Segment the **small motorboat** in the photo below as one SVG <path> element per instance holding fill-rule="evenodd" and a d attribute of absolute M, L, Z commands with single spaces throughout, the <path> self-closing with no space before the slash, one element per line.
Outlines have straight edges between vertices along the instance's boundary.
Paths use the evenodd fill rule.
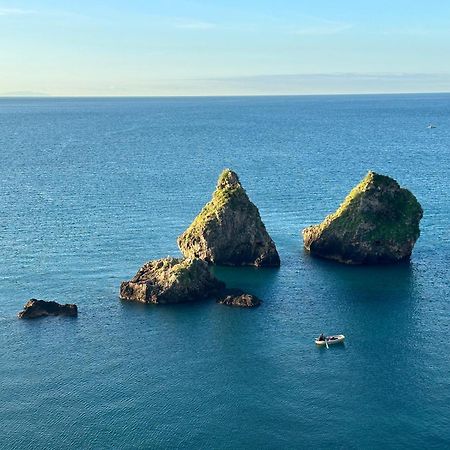
<path fill-rule="evenodd" d="M 345 339 L 345 335 L 339 334 L 341 335 L 337 335 L 327 336 L 326 335 L 325 340 L 319 340 L 319 338 L 315 339 L 315 343 L 320 346 L 337 344 L 339 343 L 343 343 Z"/>
<path fill-rule="evenodd" d="M 437 128 L 436 127 L 436 126 L 432 124 L 430 124 L 426 127 L 429 129 Z"/>

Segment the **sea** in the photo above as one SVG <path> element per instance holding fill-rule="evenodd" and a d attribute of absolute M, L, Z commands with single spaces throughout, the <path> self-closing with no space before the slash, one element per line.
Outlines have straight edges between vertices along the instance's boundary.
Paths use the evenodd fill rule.
<path fill-rule="evenodd" d="M 0 98 L 0 448 L 11 449 L 450 449 L 450 94 L 163 98 Z M 229 285 L 257 295 L 264 303 L 256 309 L 232 308 L 209 301 L 172 305 L 144 305 L 119 300 L 119 283 L 132 277 L 143 263 L 152 259 L 180 255 L 176 240 L 210 198 L 220 172 L 226 167 L 235 170 L 277 246 L 282 263 L 279 269 L 213 267 L 212 271 Z M 349 266 L 313 258 L 303 251 L 301 230 L 333 212 L 369 169 L 390 176 L 414 193 L 425 211 L 410 264 L 379 266 Z M 79 305 L 78 318 L 54 317 L 25 321 L 16 316 L 30 297 Z M 318 349 L 313 340 L 321 333 L 346 335 L 345 345 Z"/>

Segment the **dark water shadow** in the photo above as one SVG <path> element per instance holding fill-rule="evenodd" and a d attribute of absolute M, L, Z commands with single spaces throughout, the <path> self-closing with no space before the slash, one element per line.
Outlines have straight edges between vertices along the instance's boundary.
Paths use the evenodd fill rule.
<path fill-rule="evenodd" d="M 414 290 L 415 284 L 415 280 L 413 266 L 409 263 L 404 263 L 384 265 L 348 265 L 324 259 L 315 258 L 305 253 L 304 262 L 310 271 L 314 271 L 315 275 L 315 280 L 323 286 L 328 286 L 328 290 L 339 296 L 358 298 L 364 298 L 365 300 L 376 301 L 390 300 L 396 298 L 402 298 L 409 297 Z"/>
<path fill-rule="evenodd" d="M 280 268 L 266 268 L 244 267 L 212 266 L 211 270 L 214 276 L 226 283 L 227 287 L 232 288 L 238 288 L 243 290 L 247 290 L 251 293 L 259 293 L 256 291 L 266 291 L 277 282 L 280 272 Z"/>
<path fill-rule="evenodd" d="M 192 301 L 176 303 L 160 303 L 156 304 L 152 303 L 145 303 L 137 301 L 123 300 L 119 298 L 120 306 L 123 311 L 126 312 L 141 314 L 151 314 L 162 310 L 169 311 L 182 311 L 192 309 L 197 309 L 201 308 L 205 305 L 215 303 L 215 298 L 201 299 Z"/>
<path fill-rule="evenodd" d="M 212 274 L 225 283 L 228 288 L 233 289 L 235 288 L 258 294 L 254 291 L 262 291 L 267 289 L 275 283 L 279 274 L 279 268 L 232 267 L 222 266 L 212 266 L 211 269 Z M 181 311 L 189 309 L 196 309 L 204 307 L 204 305 L 210 305 L 216 303 L 216 298 L 212 298 L 193 301 L 170 304 L 149 304 L 138 302 L 118 299 L 120 306 L 123 311 L 149 314 L 162 309 L 169 311 L 174 310 Z M 236 308 L 220 306 L 232 310 Z"/>
<path fill-rule="evenodd" d="M 411 388 L 420 391 L 422 377 L 421 373 L 422 367 L 416 363 L 420 342 L 424 334 L 417 312 L 422 298 L 418 281 L 417 266 L 411 263 L 365 266 L 351 266 L 316 258 L 306 255 L 304 262 L 314 274 L 314 281 L 320 288 L 320 306 L 325 313 L 329 323 L 336 323 L 340 332 L 346 335 L 346 340 L 348 364 L 341 367 L 342 371 L 352 378 L 355 391 L 368 403 L 380 401 L 375 392 L 367 388 L 368 384 L 376 387 L 383 397 L 383 401 L 395 410 L 397 406 L 386 394 L 391 391 L 397 396 L 415 401 L 411 394 Z M 401 378 L 393 379 L 393 374 L 408 374 L 408 383 L 404 383 Z M 331 347 L 329 351 L 343 351 Z"/>

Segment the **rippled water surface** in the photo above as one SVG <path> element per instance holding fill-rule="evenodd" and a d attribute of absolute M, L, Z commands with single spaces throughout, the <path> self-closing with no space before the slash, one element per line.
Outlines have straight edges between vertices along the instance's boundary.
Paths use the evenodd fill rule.
<path fill-rule="evenodd" d="M 450 354 L 449 350 L 450 254 L 450 95 L 411 95 L 407 96 L 362 96 L 174 99 L 0 99 L 1 182 L 0 187 L 0 439 L 2 448 L 316 448 L 448 448 L 450 444 Z M 230 285 L 247 289 L 264 299 L 262 307 L 252 310 L 231 309 L 211 302 L 169 306 L 146 306 L 118 301 L 119 281 L 130 278 L 147 259 L 179 254 L 175 240 L 211 196 L 218 175 L 225 166 L 236 170 L 277 245 L 283 263 L 279 270 L 215 268 L 215 273 Z M 369 168 L 392 176 L 415 193 L 425 211 L 411 264 L 386 267 L 348 267 L 307 257 L 302 250 L 300 230 L 334 210 Z M 79 304 L 79 317 L 19 321 L 15 315 L 30 296 Z M 313 338 L 321 332 L 346 334 L 346 345 L 328 350 L 315 348 Z"/>

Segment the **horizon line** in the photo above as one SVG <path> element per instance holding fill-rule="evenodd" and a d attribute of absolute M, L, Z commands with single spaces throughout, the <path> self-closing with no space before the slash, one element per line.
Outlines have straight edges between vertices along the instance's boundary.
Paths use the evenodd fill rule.
<path fill-rule="evenodd" d="M 319 93 L 285 93 L 287 94 L 280 93 L 274 94 L 270 93 L 264 94 L 202 94 L 165 94 L 161 95 L 155 94 L 138 94 L 124 95 L 120 94 L 116 95 L 98 95 L 94 94 L 82 95 L 60 95 L 46 94 L 42 93 L 35 95 L 31 93 L 27 95 L 13 94 L 0 94 L 0 99 L 17 98 L 39 99 L 78 98 L 215 98 L 238 97 L 296 97 L 329 96 L 352 96 L 377 95 L 381 96 L 396 95 L 411 95 L 450 94 L 450 90 L 446 91 L 409 91 L 387 92 L 357 92 Z"/>

